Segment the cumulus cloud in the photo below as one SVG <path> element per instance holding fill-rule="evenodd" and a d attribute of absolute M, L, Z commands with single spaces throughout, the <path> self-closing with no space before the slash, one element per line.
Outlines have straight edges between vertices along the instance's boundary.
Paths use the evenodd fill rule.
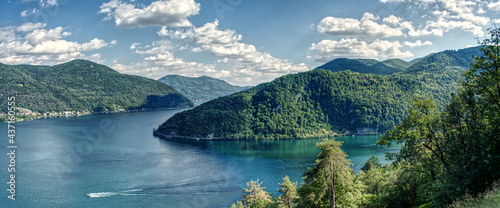
<path fill-rule="evenodd" d="M 390 58 L 399 58 L 412 57 L 413 55 L 411 52 L 407 51 L 402 52 L 400 49 L 402 46 L 398 40 L 393 42 L 385 40 L 380 40 L 378 39 L 370 43 L 368 43 L 363 40 L 356 38 L 343 38 L 339 41 L 329 40 L 323 40 L 318 43 L 313 43 L 309 49 L 310 53 L 308 57 L 314 59 L 319 62 L 326 62 L 336 58 L 381 58 L 385 59 Z"/>
<path fill-rule="evenodd" d="M 63 32 L 63 28 L 62 27 L 58 27 L 54 29 L 45 30 L 47 29 L 37 29 L 29 33 L 25 36 L 25 38 L 28 42 L 30 44 L 33 46 L 39 45 L 41 43 L 49 41 L 53 41 L 61 39 L 62 37 L 70 35 L 71 34 L 67 32 Z"/>
<path fill-rule="evenodd" d="M 242 35 L 233 30 L 227 29 L 223 30 L 219 29 L 219 21 L 215 20 L 199 27 L 179 28 L 170 29 L 166 27 L 162 27 L 158 32 L 159 36 L 164 38 L 164 40 L 155 42 L 151 45 L 142 47 L 138 44 L 132 44 L 130 47 L 135 53 L 144 55 L 144 61 L 149 63 L 148 67 L 144 66 L 150 75 L 157 74 L 158 76 L 152 78 L 158 78 L 167 74 L 171 74 L 175 73 L 187 76 L 197 76 L 206 75 L 224 79 L 231 83 L 242 85 L 252 85 L 271 80 L 282 75 L 297 72 L 305 71 L 309 69 L 305 64 L 294 64 L 287 60 L 274 57 L 268 53 L 259 51 L 254 45 L 242 42 L 243 38 Z M 207 52 L 216 59 L 212 64 L 206 64 L 186 61 L 175 57 L 172 51 L 177 50 L 187 50 L 197 53 Z M 184 43 L 180 47 L 167 40 Z"/>
<path fill-rule="evenodd" d="M 432 42 L 428 41 L 423 42 L 420 40 L 418 40 L 414 42 L 405 41 L 404 44 L 405 45 L 412 48 L 415 47 L 425 46 L 432 45 Z"/>
<path fill-rule="evenodd" d="M 200 4 L 195 2 L 194 0 L 178 0 L 156 1 L 145 7 L 141 8 L 137 8 L 134 4 L 130 4 L 119 0 L 111 0 L 113 1 L 101 4 L 99 13 L 107 14 L 106 20 L 110 20 L 114 19 L 116 27 L 139 27 L 153 25 L 157 26 L 180 27 L 192 26 L 191 22 L 187 18 L 190 16 L 198 14 L 200 10 Z"/>
<path fill-rule="evenodd" d="M 46 24 L 38 23 L 25 23 L 19 26 L 11 26 L 0 28 L 0 62 L 7 64 L 45 64 L 50 65 L 68 61 L 78 58 L 86 58 L 85 52 L 93 51 L 111 45 L 102 39 L 95 38 L 87 42 L 81 43 L 65 40 L 63 38 L 72 34 L 65 31 L 62 27 L 58 27 L 51 29 L 45 29 Z M 96 59 L 96 56 L 90 58 Z"/>
<path fill-rule="evenodd" d="M 379 18 L 372 14 L 367 12 L 363 16 L 360 20 L 349 18 L 327 17 L 320 21 L 320 22 L 317 26 L 317 30 L 322 33 L 337 36 L 358 36 L 377 37 L 381 37 L 402 36 L 403 34 L 400 28 L 394 28 L 386 24 L 380 24 L 376 22 Z M 392 24 L 392 23 L 396 24 L 398 20 L 394 19 L 395 17 L 393 16 L 388 19 L 383 19 L 384 22 Z"/>
<path fill-rule="evenodd" d="M 409 31 L 408 34 L 411 36 L 416 36 L 429 35 L 442 36 L 444 33 L 454 29 L 459 29 L 463 31 L 472 33 L 475 36 L 482 36 L 485 34 L 482 26 L 486 26 L 491 20 L 487 17 L 481 15 L 485 13 L 483 7 L 486 3 L 485 1 L 451 0 L 406 0 L 407 2 L 420 8 L 427 12 L 428 10 L 432 10 L 428 19 L 425 24 L 424 29 L 415 30 L 412 26 L 407 27 Z M 486 5 L 491 10 L 500 10 L 500 2 L 492 2 Z M 403 2 L 404 0 L 399 1 L 389 0 L 379 0 L 384 3 L 391 2 Z M 386 19 L 391 23 L 397 21 L 394 17 Z"/>
<path fill-rule="evenodd" d="M 326 17 L 317 24 L 317 28 L 318 32 L 331 35 L 333 40 L 324 39 L 320 42 L 312 44 L 309 50 L 308 57 L 320 62 L 328 61 L 332 59 L 341 57 L 358 58 L 374 58 L 378 59 L 391 58 L 402 58 L 414 56 L 411 52 L 402 50 L 402 46 L 411 48 L 432 45 L 432 42 L 424 40 L 418 40 L 414 42 L 406 41 L 403 42 L 383 40 L 389 38 L 405 39 L 410 37 L 433 36 L 441 37 L 453 30 L 460 30 L 471 34 L 475 36 L 483 36 L 485 33 L 483 27 L 492 22 L 489 17 L 483 16 L 486 12 L 483 8 L 487 7 L 491 10 L 500 10 L 500 2 L 489 2 L 478 0 L 378 0 L 383 3 L 402 4 L 404 1 L 405 7 L 411 7 L 414 15 L 419 15 L 420 19 L 414 19 L 416 22 L 407 21 L 403 18 L 391 14 L 382 18 L 367 12 L 359 19 L 334 17 Z M 421 14 L 418 12 L 426 12 Z"/>
<path fill-rule="evenodd" d="M 495 11 L 500 11 L 500 1 L 496 1 L 498 2 L 492 2 L 487 5 L 488 9 Z"/>
<path fill-rule="evenodd" d="M 270 54 L 258 51 L 254 45 L 241 42 L 242 38 L 242 35 L 238 34 L 233 30 L 221 30 L 217 28 L 219 23 L 217 20 L 206 24 L 198 28 L 194 28 L 192 32 L 191 42 L 198 46 L 201 51 L 207 51 L 217 58 L 222 62 L 226 63 L 231 61 L 235 64 L 233 74 L 234 76 L 245 77 L 252 77 L 258 80 L 270 81 L 279 76 L 286 74 L 308 70 L 308 67 L 304 64 L 294 64 L 287 60 L 280 59 L 272 56 Z"/>
<path fill-rule="evenodd" d="M 137 43 L 132 44 L 130 48 L 133 52 L 144 56 L 144 61 L 139 63 L 123 64 L 116 63 L 111 67 L 123 73 L 139 75 L 157 79 L 168 74 L 178 74 L 186 76 L 198 76 L 210 74 L 214 74 L 217 72 L 215 69 L 213 64 L 204 64 L 195 62 L 185 61 L 184 59 L 175 57 L 173 53 L 171 52 L 172 48 L 171 44 L 167 41 L 157 41 L 152 44 L 140 48 L 141 44 Z"/>
<path fill-rule="evenodd" d="M 29 32 L 33 31 L 37 29 L 43 28 L 47 25 L 44 23 L 35 23 L 27 22 L 29 23 L 25 23 L 17 27 L 16 26 L 16 31 L 23 32 Z"/>

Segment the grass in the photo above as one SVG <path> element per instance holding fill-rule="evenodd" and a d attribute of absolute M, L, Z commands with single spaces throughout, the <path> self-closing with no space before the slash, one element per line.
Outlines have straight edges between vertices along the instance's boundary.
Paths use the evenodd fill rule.
<path fill-rule="evenodd" d="M 476 197 L 466 196 L 460 200 L 454 202 L 448 207 L 451 208 L 500 208 L 500 187 L 498 187 L 498 183 L 494 183 L 491 189 L 480 195 Z"/>

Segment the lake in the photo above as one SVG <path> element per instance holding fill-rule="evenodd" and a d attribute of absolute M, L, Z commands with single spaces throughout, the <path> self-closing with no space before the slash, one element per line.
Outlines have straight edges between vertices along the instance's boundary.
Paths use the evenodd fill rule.
<path fill-rule="evenodd" d="M 55 118 L 16 123 L 16 201 L 8 200 L 7 182 L 10 176 L 7 170 L 9 164 L 8 151 L 7 124 L 1 122 L 0 127 L 5 132 L 2 143 L 3 155 L 0 159 L 0 180 L 4 185 L 0 197 L 0 207 L 179 207 L 228 207 L 241 197 L 246 181 L 259 179 L 268 192 L 278 195 L 277 189 L 284 176 L 288 175 L 292 181 L 302 182 L 302 174 L 310 167 L 314 165 L 315 157 L 319 152 L 315 144 L 322 139 L 273 141 L 228 141 L 184 140 L 166 141 L 153 136 L 153 128 L 157 128 L 161 123 L 181 110 L 169 110 L 120 114 L 96 115 L 68 118 Z M 390 149 L 374 145 L 379 136 L 336 137 L 344 143 L 342 149 L 348 154 L 356 173 L 371 156 L 377 156 L 386 164 L 383 153 L 398 151 L 399 145 Z"/>

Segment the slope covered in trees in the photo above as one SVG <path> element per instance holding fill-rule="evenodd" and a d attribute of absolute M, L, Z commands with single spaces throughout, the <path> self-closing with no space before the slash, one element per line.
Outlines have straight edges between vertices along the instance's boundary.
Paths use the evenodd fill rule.
<path fill-rule="evenodd" d="M 7 96 L 16 96 L 16 106 L 40 113 L 71 111 L 90 112 L 101 112 L 119 110 L 131 110 L 145 108 L 166 108 L 189 107 L 194 106 L 191 102 L 171 87 L 153 80 L 137 76 L 121 74 L 103 65 L 83 60 L 76 60 L 53 66 L 15 65 L 15 66 L 0 64 L 0 105 L 3 113 L 7 108 Z"/>
<path fill-rule="evenodd" d="M 482 43 L 481 54 L 471 62 L 472 68 L 464 73 L 463 81 L 459 89 L 451 94 L 451 101 L 440 110 L 433 99 L 416 97 L 410 101 L 412 105 L 404 121 L 381 137 L 377 144 L 389 146 L 395 143 L 403 144 L 400 152 L 387 154 L 387 158 L 394 162 L 382 167 L 375 156 L 369 159 L 358 175 L 354 176 L 338 142 L 326 139 L 317 145 L 321 151 L 316 160 L 316 165 L 304 174 L 304 182 L 298 188 L 294 186 L 293 190 L 298 189 L 299 196 L 292 202 L 292 207 L 361 207 L 498 207 L 499 197 L 498 188 L 500 161 L 500 28 L 490 29 L 491 37 Z M 266 204 L 235 203 L 232 207 L 282 207 L 274 197 L 266 197 Z M 262 197 L 258 196 L 253 201 L 262 201 Z M 287 193 L 277 198 L 292 195 Z"/>
<path fill-rule="evenodd" d="M 411 66 L 410 63 L 400 59 L 391 59 L 383 61 L 379 61 L 372 59 L 357 59 L 337 58 L 317 68 L 319 68 L 335 72 L 348 70 L 362 73 L 383 74 L 381 75 L 393 74 L 404 70 Z"/>
<path fill-rule="evenodd" d="M 383 132 L 401 123 L 409 108 L 408 100 L 417 95 L 434 98 L 440 108 L 450 101 L 449 93 L 454 91 L 458 86 L 458 79 L 465 67 L 462 60 L 473 59 L 465 57 L 472 56 L 478 48 L 457 51 L 446 51 L 428 56 L 417 63 L 421 68 L 411 67 L 404 71 L 391 75 L 384 75 L 366 74 L 349 71 L 335 72 L 319 69 L 302 73 L 283 76 L 269 83 L 262 84 L 254 88 L 206 103 L 194 109 L 177 114 L 161 125 L 157 131 L 157 135 L 170 136 L 203 137 L 215 137 L 233 139 L 267 139 L 304 138 L 335 133 L 357 133 L 361 134 Z M 435 69 L 431 67 L 447 65 L 444 69 Z M 438 57 L 449 57 L 444 60 Z"/>
<path fill-rule="evenodd" d="M 163 77 L 157 80 L 171 86 L 192 101 L 206 101 L 218 98 L 224 96 L 232 94 L 249 88 L 251 87 L 243 87 L 230 85 L 226 81 L 206 76 L 196 77 L 186 77 L 178 75 L 168 75 Z"/>
<path fill-rule="evenodd" d="M 159 127 L 157 132 L 165 136 L 218 137 L 233 139 L 241 139 L 245 138 L 264 139 L 305 138 L 332 134 L 332 132 L 351 133 L 368 133 L 378 131 L 384 131 L 401 122 L 409 106 L 406 102 L 416 93 L 431 96 L 427 89 L 415 80 L 407 78 L 356 73 L 348 71 L 335 73 L 320 69 L 308 72 L 289 75 L 279 78 L 272 82 L 263 84 L 251 89 L 205 103 L 193 109 L 175 115 Z"/>

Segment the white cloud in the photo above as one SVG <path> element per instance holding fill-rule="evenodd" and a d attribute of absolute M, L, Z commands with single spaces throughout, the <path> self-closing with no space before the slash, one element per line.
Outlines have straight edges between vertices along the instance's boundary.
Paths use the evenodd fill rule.
<path fill-rule="evenodd" d="M 496 2 L 492 2 L 487 5 L 488 9 L 495 11 L 500 11 L 500 1 Z"/>
<path fill-rule="evenodd" d="M 487 16 L 482 16 L 485 12 L 483 8 L 487 2 L 479 0 L 408 0 L 409 3 L 421 8 L 425 11 L 434 10 L 431 13 L 425 12 L 430 14 L 427 18 L 424 29 L 418 29 L 408 28 L 409 30 L 408 34 L 412 36 L 431 35 L 442 36 L 444 33 L 454 29 L 459 29 L 463 31 L 472 33 L 475 36 L 481 36 L 485 35 L 483 27 L 487 25 L 491 20 Z M 500 9 L 500 2 L 494 3 L 493 2 L 486 5 L 491 10 Z M 380 1 L 386 3 L 387 1 L 382 0 Z"/>
<path fill-rule="evenodd" d="M 28 22 L 30 23 L 25 23 L 17 27 L 16 26 L 16 31 L 23 32 L 29 32 L 33 31 L 37 29 L 43 28 L 47 25 L 44 23 L 34 23 Z"/>
<path fill-rule="evenodd" d="M 130 49 L 136 54 L 143 56 L 143 62 L 138 63 L 122 64 L 116 63 L 111 67 L 123 73 L 140 75 L 155 79 L 162 77 L 168 74 L 177 74 L 187 76 L 198 76 L 217 73 L 216 72 L 213 64 L 208 64 L 186 61 L 184 59 L 175 57 L 171 51 L 173 50 L 173 46 L 171 42 L 167 40 L 159 40 L 161 41 L 156 41 L 149 45 L 143 46 L 141 48 L 142 43 L 131 43 Z"/>
<path fill-rule="evenodd" d="M 310 48 L 309 58 L 313 58 L 319 62 L 326 62 L 336 58 L 374 58 L 379 59 L 413 57 L 412 53 L 408 51 L 402 52 L 400 49 L 402 46 L 400 42 L 396 41 L 393 42 L 385 40 L 380 40 L 378 39 L 370 43 L 369 43 L 357 38 L 343 38 L 339 41 L 327 40 L 323 40 L 318 43 L 313 43 Z"/>
<path fill-rule="evenodd" d="M 413 36 L 426 36 L 430 35 L 435 36 L 443 36 L 444 32 L 443 29 L 439 28 L 429 28 L 427 27 L 423 29 L 415 30 L 413 27 L 409 30 L 408 35 Z"/>
<path fill-rule="evenodd" d="M 132 43 L 130 47 L 128 48 L 131 50 L 133 50 L 137 48 L 137 46 L 141 45 L 141 43 Z"/>
<path fill-rule="evenodd" d="M 370 13 L 366 12 L 360 20 L 349 18 L 327 17 L 320 21 L 321 22 L 317 25 L 317 29 L 319 32 L 335 36 L 358 36 L 377 37 L 381 37 L 402 36 L 403 34 L 400 28 L 394 28 L 388 25 L 384 24 L 380 24 L 376 22 L 379 18 Z M 394 15 L 388 19 L 384 19 L 383 21 L 391 24 L 396 22 Z"/>
<path fill-rule="evenodd" d="M 229 82 L 244 84 L 256 84 L 265 81 L 270 81 L 276 77 L 291 73 L 305 71 L 309 68 L 304 64 L 294 64 L 289 61 L 274 57 L 267 53 L 259 51 L 254 45 L 241 42 L 243 38 L 242 35 L 233 30 L 222 30 L 218 29 L 219 23 L 216 19 L 214 22 L 210 22 L 200 27 L 196 27 L 185 29 L 168 30 L 164 27 L 157 34 L 163 37 L 168 37 L 171 39 L 188 41 L 192 52 L 208 52 L 212 55 L 217 58 L 216 64 L 228 64 L 232 65 L 231 70 L 227 70 L 223 73 L 216 71 L 206 75 L 218 77 L 222 76 L 226 77 L 230 77 Z M 182 46 L 183 50 L 187 47 Z"/>
<path fill-rule="evenodd" d="M 399 17 L 397 17 L 393 15 L 391 15 L 388 17 L 383 18 L 383 22 L 389 24 L 393 25 L 397 25 L 403 20 Z"/>
<path fill-rule="evenodd" d="M 42 7 L 53 7 L 58 5 L 59 4 L 58 0 L 21 0 L 24 2 L 31 2 L 35 1 L 39 3 L 38 4 Z"/>
<path fill-rule="evenodd" d="M 184 27 L 192 25 L 187 18 L 190 16 L 198 14 L 200 10 L 200 4 L 195 2 L 194 0 L 177 0 L 155 1 L 148 6 L 140 8 L 136 8 L 136 6 L 132 4 L 126 3 L 120 0 L 111 0 L 113 1 L 101 4 L 99 13 L 103 13 L 107 14 L 106 20 L 114 19 L 116 27 L 139 27 L 153 25 L 157 26 L 180 27 Z"/>
<path fill-rule="evenodd" d="M 267 53 L 259 51 L 254 45 L 241 42 L 243 37 L 235 31 L 230 29 L 222 30 L 218 28 L 219 22 L 217 20 L 205 24 L 200 27 L 179 28 L 170 29 L 163 26 L 158 32 L 158 36 L 166 38 L 160 41 L 156 41 L 149 45 L 142 47 L 137 43 L 132 44 L 130 48 L 135 53 L 143 56 L 143 63 L 132 63 L 128 65 L 121 65 L 117 64 L 115 68 L 127 73 L 144 74 L 149 77 L 157 79 L 168 74 L 177 74 L 187 76 L 198 76 L 205 75 L 219 78 L 223 78 L 230 83 L 241 85 L 253 85 L 272 80 L 277 77 L 287 74 L 296 72 L 305 71 L 309 69 L 305 64 L 294 64 L 289 61 L 274 57 Z M 175 57 L 173 51 L 178 50 L 188 50 L 197 53 L 207 52 L 213 57 L 217 59 L 211 64 L 189 61 L 181 58 Z"/>
<path fill-rule="evenodd" d="M 425 46 L 432 45 L 432 42 L 428 41 L 423 42 L 420 40 L 415 41 L 417 42 L 412 42 L 406 41 L 405 40 L 404 45 L 411 47 L 411 48 L 416 47 Z"/>
<path fill-rule="evenodd" d="M 21 17 L 27 17 L 32 15 L 36 15 L 39 14 L 40 11 L 36 8 L 32 9 L 30 11 L 30 9 L 22 11 L 20 14 Z"/>
<path fill-rule="evenodd" d="M 58 28 L 48 30 L 44 29 L 37 29 L 29 33 L 25 36 L 25 38 L 28 42 L 30 45 L 35 46 L 43 42 L 50 41 L 58 40 L 65 36 L 71 35 L 69 33 L 65 32 L 63 34 L 63 28 L 61 27 L 56 27 Z"/>
<path fill-rule="evenodd" d="M 107 46 L 110 44 L 101 39 L 95 38 L 87 42 L 79 43 L 62 39 L 72 33 L 64 31 L 63 27 L 58 27 L 51 29 L 45 29 L 46 24 L 38 23 L 25 23 L 19 26 L 12 26 L 0 28 L 0 62 L 7 64 L 42 64 L 51 65 L 72 60 L 78 58 L 87 58 L 83 52 L 93 51 Z M 88 58 L 97 58 L 92 56 Z"/>
<path fill-rule="evenodd" d="M 471 32 L 474 36 L 482 36 L 485 34 L 483 28 L 479 25 L 477 25 L 469 21 L 459 21 L 444 19 L 441 18 L 436 21 L 431 21 L 427 23 L 430 28 L 434 28 L 436 30 L 442 30 L 445 32 L 447 32 L 453 29 L 460 29 L 467 32 Z"/>

